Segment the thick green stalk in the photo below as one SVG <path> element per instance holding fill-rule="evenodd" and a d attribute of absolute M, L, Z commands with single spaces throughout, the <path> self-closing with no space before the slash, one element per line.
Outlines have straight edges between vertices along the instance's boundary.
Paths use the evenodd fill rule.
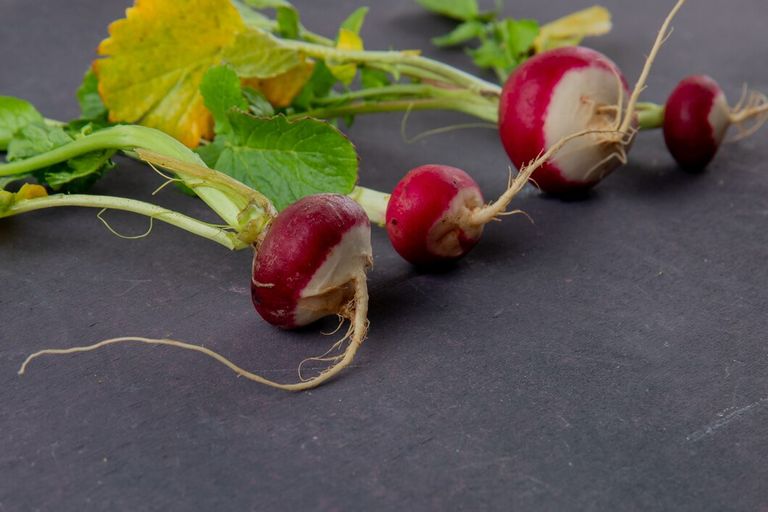
<path fill-rule="evenodd" d="M 386 223 L 386 210 L 390 195 L 385 193 L 363 187 L 358 186 L 348 195 L 364 209 L 371 222 L 383 227 Z"/>
<path fill-rule="evenodd" d="M 232 250 L 237 250 L 249 247 L 248 243 L 241 241 L 236 233 L 225 230 L 177 212 L 153 204 L 126 198 L 106 196 L 78 194 L 58 194 L 44 197 L 16 201 L 7 209 L 0 211 L 0 218 L 13 216 L 29 212 L 48 208 L 73 206 L 120 210 L 143 215 L 167 223 L 218 243 Z"/>
<path fill-rule="evenodd" d="M 471 103 L 460 100 L 420 98 L 416 99 L 402 99 L 389 101 L 353 102 L 348 104 L 315 109 L 305 112 L 289 115 L 288 119 L 295 119 L 305 117 L 311 117 L 327 119 L 350 115 L 373 113 L 395 112 L 423 110 L 453 110 L 463 112 L 493 123 L 497 122 L 498 117 L 497 108 L 491 104 Z"/>
<path fill-rule="evenodd" d="M 404 71 L 398 67 L 406 66 L 409 75 L 430 80 L 439 77 L 444 82 L 465 88 L 475 93 L 485 96 L 499 97 L 501 93 L 501 87 L 445 64 L 407 51 L 351 51 L 299 41 L 287 40 L 280 40 L 281 46 L 287 47 L 303 53 L 310 57 L 326 60 L 336 64 L 352 63 L 368 65 L 372 67 L 390 71 L 395 68 Z"/>
<path fill-rule="evenodd" d="M 661 128 L 663 126 L 664 118 L 664 106 L 646 102 L 644 103 L 638 103 L 636 107 L 640 130 L 648 130 Z"/>
<path fill-rule="evenodd" d="M 138 149 L 145 149 L 186 163 L 206 167 L 198 155 L 172 137 L 156 129 L 133 125 L 121 125 L 104 129 L 83 137 L 45 153 L 22 160 L 0 165 L 0 177 L 22 174 L 53 165 L 90 152 L 107 149 L 131 151 Z M 205 181 L 183 172 L 175 173 L 194 190 L 228 225 L 240 231 L 251 219 L 243 218 L 243 211 L 249 203 L 250 197 L 241 197 L 237 194 L 207 185 Z M 260 212 L 253 212 L 256 217 Z"/>

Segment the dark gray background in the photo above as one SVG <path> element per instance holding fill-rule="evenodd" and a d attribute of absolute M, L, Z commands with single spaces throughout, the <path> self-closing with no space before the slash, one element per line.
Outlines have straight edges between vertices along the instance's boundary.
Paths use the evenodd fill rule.
<path fill-rule="evenodd" d="M 604 182 L 587 201 L 566 203 L 528 191 L 514 204 L 533 215 L 535 226 L 516 216 L 489 227 L 480 246 L 451 272 L 432 276 L 414 271 L 392 251 L 382 230 L 374 231 L 376 266 L 371 275 L 371 333 L 353 368 L 331 384 L 302 395 L 273 391 L 240 379 L 206 357 L 164 348 L 121 346 L 82 356 L 40 360 L 23 379 L 15 374 L 26 353 L 46 347 L 66 347 L 121 335 L 167 336 L 202 343 L 267 376 L 292 381 L 299 360 L 322 352 L 333 339 L 319 334 L 329 323 L 295 334 L 272 329 L 254 314 L 248 293 L 250 253 L 230 253 L 212 243 L 159 224 L 146 240 L 124 241 L 106 232 L 91 210 L 53 210 L 0 222 L 0 511 L 69 510 L 768 510 L 767 370 L 768 148 L 765 130 L 748 141 L 726 147 L 705 175 L 693 176 L 676 170 L 658 133 L 643 134 L 633 150 L 631 164 Z M 0 93 L 26 97 L 52 118 L 75 116 L 74 92 L 110 20 L 120 17 L 127 0 L 1 0 L 0 45 L 4 54 Z M 662 101 L 682 75 L 704 72 L 714 75 L 734 101 L 743 82 L 768 91 L 766 26 L 768 7 L 763 0 L 692 0 L 675 22 L 676 30 L 657 63 L 646 98 Z M 491 198 L 503 191 L 508 161 L 493 130 L 458 131 L 406 146 L 399 137 L 400 115 L 360 118 L 349 132 L 362 155 L 361 184 L 387 190 L 412 166 L 440 161 L 467 169 Z M 365 31 L 368 48 L 424 48 L 427 54 L 460 65 L 469 65 L 462 53 L 430 49 L 429 40 L 452 25 L 425 14 L 409 0 L 374 2 Z M 623 2 L 606 1 L 615 14 L 615 32 L 589 44 L 613 57 L 633 82 L 670 1 Z M 94 191 L 147 199 L 160 178 L 133 162 L 124 161 Z M 298 1 L 308 26 L 331 35 L 340 20 L 362 1 Z M 586 5 L 586 1 L 510 1 L 506 11 L 546 20 Z M 409 121 L 409 133 L 466 120 L 452 113 L 417 114 Z M 157 201 L 205 217 L 206 207 L 168 189 Z M 123 232 L 142 233 L 146 220 L 112 212 L 108 218 Z"/>

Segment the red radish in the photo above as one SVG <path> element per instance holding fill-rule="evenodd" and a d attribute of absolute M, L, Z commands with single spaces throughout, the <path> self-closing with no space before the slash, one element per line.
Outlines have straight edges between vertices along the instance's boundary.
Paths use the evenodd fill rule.
<path fill-rule="evenodd" d="M 556 156 L 532 175 L 532 179 L 543 191 L 555 194 L 577 193 L 591 188 L 626 161 L 626 154 L 635 136 L 637 122 L 635 111 L 639 95 L 645 85 L 653 62 L 666 37 L 671 20 L 685 1 L 679 0 L 663 24 L 636 85 L 630 96 L 625 79 L 615 64 L 600 52 L 581 47 L 561 48 L 542 53 L 526 61 L 509 78 L 502 91 L 499 114 L 499 132 L 504 146 L 513 163 L 519 168 L 567 134 L 587 130 L 602 132 L 570 143 Z M 625 109 L 624 98 L 628 98 Z"/>
<path fill-rule="evenodd" d="M 582 47 L 565 47 L 542 53 L 532 58 L 518 68 L 505 84 L 501 97 L 499 123 L 502 142 L 513 163 L 519 168 L 568 133 L 587 129 L 608 131 L 615 123 L 616 109 L 604 109 L 617 105 L 629 92 L 625 79 L 616 65 L 609 59 L 597 51 Z M 532 178 L 543 191 L 556 194 L 578 191 L 590 188 L 620 165 L 620 161 L 613 157 L 621 151 L 621 142 L 595 135 L 571 142 L 570 146 L 535 172 Z"/>
<path fill-rule="evenodd" d="M 304 326 L 326 316 L 337 314 L 354 298 L 356 283 L 365 280 L 365 271 L 372 262 L 370 223 L 362 208 L 354 201 L 346 196 L 331 194 L 320 194 L 303 199 L 286 208 L 273 222 L 266 236 L 254 254 L 251 292 L 256 311 L 269 323 L 288 329 Z"/>
<path fill-rule="evenodd" d="M 737 106 L 731 109 L 721 88 L 711 77 L 701 75 L 687 77 L 680 82 L 669 97 L 665 105 L 663 129 L 666 144 L 673 157 L 683 169 L 691 171 L 703 170 L 713 159 L 724 139 L 728 129 L 733 123 L 743 130 L 739 137 L 749 136 L 768 120 L 768 99 L 765 95 L 755 92 L 745 93 Z M 748 129 L 742 128 L 742 123 L 754 119 L 754 125 Z"/>
<path fill-rule="evenodd" d="M 483 196 L 477 183 L 463 170 L 448 166 L 436 165 L 424 165 L 410 171 L 396 186 L 387 205 L 386 218 L 387 231 L 392 245 L 401 256 L 413 264 L 428 264 L 436 261 L 456 259 L 469 252 L 479 240 L 483 230 L 483 224 L 471 223 L 472 211 L 484 206 Z"/>
<path fill-rule="evenodd" d="M 90 351 L 108 345 L 130 341 L 156 345 L 166 345 L 203 353 L 225 365 L 242 377 L 276 388 L 292 391 L 311 389 L 332 378 L 351 363 L 366 334 L 368 302 L 366 272 L 372 263 L 369 220 L 362 208 L 349 197 L 333 194 L 320 194 L 303 198 L 280 213 L 271 224 L 253 259 L 252 295 L 257 311 L 269 322 L 284 328 L 292 328 L 306 325 L 324 316 L 335 315 L 349 319 L 351 326 L 347 336 L 332 348 L 337 348 L 343 341 L 350 339 L 347 347 L 342 354 L 316 359 L 335 363 L 315 377 L 292 384 L 277 383 L 243 369 L 221 355 L 204 347 L 175 340 L 134 337 L 125 337 L 110 339 L 85 347 L 43 350 L 30 355 L 19 370 L 21 375 L 33 359 L 45 354 L 65 354 Z"/>
<path fill-rule="evenodd" d="M 485 206 L 482 194 L 476 182 L 463 170 L 443 165 L 425 165 L 411 170 L 396 186 L 389 200 L 386 212 L 386 227 L 392 245 L 403 258 L 416 266 L 456 260 L 468 253 L 479 241 L 485 225 L 503 215 L 522 213 L 518 210 L 506 212 L 509 203 L 525 185 L 532 174 L 538 170 L 564 146 L 577 138 L 595 135 L 590 131 L 573 134 L 557 142 L 535 160 L 521 167 L 520 171 L 502 196 L 493 203 Z"/>

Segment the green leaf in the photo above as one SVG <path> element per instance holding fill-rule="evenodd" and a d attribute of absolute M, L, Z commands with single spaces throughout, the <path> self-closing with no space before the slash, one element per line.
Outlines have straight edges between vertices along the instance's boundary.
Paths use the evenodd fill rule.
<path fill-rule="evenodd" d="M 367 7 L 360 7 L 348 16 L 342 23 L 340 27 L 341 28 L 348 30 L 357 34 L 360 34 L 367 14 L 370 8 Z"/>
<path fill-rule="evenodd" d="M 460 24 L 452 31 L 445 35 L 433 38 L 432 43 L 440 47 L 446 47 L 455 46 L 466 42 L 470 40 L 481 36 L 485 31 L 485 24 L 475 20 L 471 20 Z"/>
<path fill-rule="evenodd" d="M 251 87 L 245 86 L 242 90 L 243 95 L 249 104 L 248 110 L 254 115 L 268 117 L 275 114 L 274 108 L 264 95 L 263 93 Z"/>
<path fill-rule="evenodd" d="M 502 35 L 503 40 L 509 54 L 516 61 L 519 57 L 530 52 L 539 33 L 539 24 L 536 20 L 526 19 L 519 20 L 507 19 L 499 23 L 499 29 Z"/>
<path fill-rule="evenodd" d="M 209 69 L 204 76 L 201 82 L 200 89 L 205 105 L 213 116 L 215 124 L 215 132 L 219 134 L 231 129 L 227 112 L 233 108 L 244 110 L 248 109 L 248 103 L 243 96 L 239 78 L 234 70 L 226 66 L 217 66 Z"/>
<path fill-rule="evenodd" d="M 477 66 L 483 68 L 504 68 L 509 65 L 509 59 L 507 53 L 501 45 L 494 39 L 487 39 L 478 48 L 468 50 L 468 52 Z"/>
<path fill-rule="evenodd" d="M 78 193 L 87 191 L 107 170 L 113 168 L 114 164 L 111 159 L 116 151 L 110 150 L 89 153 L 69 160 L 65 164 L 53 166 L 44 171 L 41 181 L 55 191 L 65 191 L 71 193 Z"/>
<path fill-rule="evenodd" d="M 85 154 L 55 165 L 37 170 L 33 174 L 41 184 L 47 185 L 56 191 L 81 192 L 90 187 L 105 171 L 113 166 L 111 159 L 115 152 L 114 150 L 103 150 Z M 17 132 L 9 144 L 7 156 L 8 161 L 12 161 L 27 158 L 49 151 L 73 141 L 75 137 L 82 136 L 90 130 L 87 126 L 73 135 L 69 134 L 63 126 L 51 126 L 38 122 L 26 126 Z"/>
<path fill-rule="evenodd" d="M 387 73 L 381 70 L 365 67 L 361 67 L 361 85 L 363 89 L 388 86 L 391 82 Z"/>
<path fill-rule="evenodd" d="M 300 25 L 299 12 L 293 7 L 284 7 L 282 6 L 277 8 L 276 13 L 276 18 L 278 26 L 278 33 L 281 37 L 289 39 L 299 39 Z"/>
<path fill-rule="evenodd" d="M 212 144 L 198 148 L 198 152 L 207 165 L 231 176 L 265 194 L 279 210 L 307 195 L 324 192 L 347 194 L 352 191 L 357 179 L 358 159 L 354 146 L 342 133 L 327 123 L 309 118 L 291 122 L 283 116 L 268 118 L 258 118 L 232 110 L 229 115 L 233 133 L 217 136 Z"/>
<path fill-rule="evenodd" d="M 332 74 L 330 70 L 323 61 L 318 61 L 315 66 L 312 76 L 299 94 L 294 100 L 292 105 L 296 110 L 301 111 L 309 110 L 313 105 L 315 99 L 328 97 L 337 81 L 336 77 Z"/>
<path fill-rule="evenodd" d="M 0 150 L 6 150 L 10 141 L 18 130 L 31 123 L 43 123 L 43 117 L 35 108 L 31 103 L 14 97 L 4 96 L 0 96 Z"/>
<path fill-rule="evenodd" d="M 238 76 L 245 78 L 271 78 L 286 72 L 303 63 L 301 56 L 297 51 L 280 44 L 279 40 L 264 31 L 256 30 L 247 30 L 236 37 L 235 43 L 223 51 L 223 60 L 234 68 Z"/>
<path fill-rule="evenodd" d="M 476 19 L 479 15 L 479 9 L 477 0 L 416 0 L 419 5 L 435 13 L 451 18 L 463 21 L 467 21 L 472 19 Z"/>
<path fill-rule="evenodd" d="M 48 126 L 42 122 L 38 122 L 27 125 L 18 131 L 8 145 L 8 149 L 6 157 L 8 161 L 20 160 L 46 152 L 71 142 L 74 139 L 66 133 L 62 127 L 55 126 Z"/>
<path fill-rule="evenodd" d="M 81 110 L 81 118 L 89 120 L 106 120 L 107 110 L 98 92 L 98 79 L 91 69 L 84 76 L 81 86 L 78 89 L 76 94 Z"/>

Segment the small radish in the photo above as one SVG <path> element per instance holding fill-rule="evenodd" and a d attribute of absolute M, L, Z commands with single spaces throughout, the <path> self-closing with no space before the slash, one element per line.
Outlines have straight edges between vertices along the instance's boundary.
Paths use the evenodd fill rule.
<path fill-rule="evenodd" d="M 30 355 L 19 370 L 21 375 L 33 359 L 45 354 L 66 354 L 90 351 L 115 343 L 132 342 L 172 346 L 205 354 L 224 364 L 240 376 L 276 388 L 292 391 L 311 389 L 332 378 L 351 363 L 367 332 L 368 298 L 366 272 L 372 263 L 369 220 L 361 207 L 348 197 L 334 194 L 321 194 L 306 197 L 285 209 L 274 219 L 266 235 L 256 249 L 252 277 L 252 295 L 255 307 L 261 316 L 269 322 L 284 328 L 294 328 L 302 326 L 329 315 L 337 315 L 350 320 L 351 326 L 347 336 L 332 348 L 337 348 L 343 341 L 350 340 L 342 354 L 317 359 L 324 361 L 333 361 L 333 365 L 315 377 L 292 384 L 277 383 L 243 369 L 221 355 L 204 347 L 175 340 L 134 337 L 113 338 L 89 346 L 64 349 L 46 349 Z"/>
<path fill-rule="evenodd" d="M 721 88 L 711 77 L 701 75 L 687 77 L 680 82 L 669 97 L 665 105 L 663 129 L 666 144 L 670 152 L 681 168 L 690 171 L 701 171 L 709 164 L 716 154 L 725 137 L 726 132 L 731 125 L 737 125 L 741 130 L 740 138 L 750 135 L 764 124 L 768 118 L 768 97 L 758 92 L 746 92 L 735 108 L 731 109 Z M 753 126 L 747 129 L 742 126 L 746 121 L 754 121 Z"/>
<path fill-rule="evenodd" d="M 485 225 L 503 215 L 522 213 L 518 210 L 506 212 L 509 203 L 526 184 L 531 175 L 537 171 L 565 145 L 579 137 L 593 136 L 594 132 L 588 131 L 573 134 L 557 142 L 535 160 L 521 167 L 518 174 L 501 197 L 492 203 L 485 206 L 483 196 L 477 183 L 463 170 L 445 165 L 425 165 L 411 170 L 396 186 L 389 200 L 386 212 L 386 226 L 388 235 L 395 250 L 405 259 L 414 265 L 426 265 L 456 260 L 468 253 L 479 241 Z"/>
<path fill-rule="evenodd" d="M 403 258 L 416 265 L 432 263 L 436 261 L 457 259 L 471 250 L 480 239 L 484 224 L 472 222 L 472 212 L 484 206 L 484 200 L 478 184 L 463 170 L 453 167 L 441 165 L 425 165 L 411 170 L 396 186 L 388 203 L 386 215 L 386 227 L 392 245 Z"/>
<path fill-rule="evenodd" d="M 538 169 L 531 178 L 543 191 L 554 194 L 566 194 L 579 193 L 591 188 L 627 160 L 627 154 L 637 130 L 636 108 L 639 95 L 645 85 L 653 62 L 668 33 L 670 22 L 685 0 L 678 0 L 662 26 L 636 85 L 631 94 L 624 78 L 617 66 L 602 53 L 582 47 L 565 47 L 542 53 L 526 61 L 510 76 L 503 89 L 499 109 L 499 131 L 502 142 L 513 163 L 519 168 L 567 134 L 587 130 L 598 132 L 589 137 L 573 141 L 549 162 Z"/>

